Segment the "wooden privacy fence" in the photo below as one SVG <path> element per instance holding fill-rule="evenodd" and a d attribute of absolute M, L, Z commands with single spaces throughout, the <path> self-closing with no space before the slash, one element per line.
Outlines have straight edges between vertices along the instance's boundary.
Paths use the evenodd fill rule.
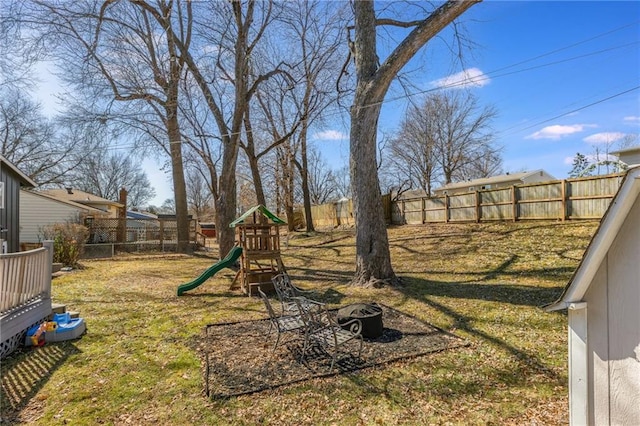
<path fill-rule="evenodd" d="M 544 182 L 434 197 L 417 198 L 395 201 L 392 206 L 392 222 L 398 224 L 410 224 L 440 222 L 462 222 L 536 220 L 556 220 L 599 219 L 604 215 L 622 180 L 623 174 Z"/>
<path fill-rule="evenodd" d="M 604 215 L 625 174 L 612 175 L 551 181 L 433 197 L 422 197 L 392 201 L 389 195 L 383 196 L 383 205 L 387 222 L 395 224 L 407 224 L 496 221 L 539 220 L 560 220 L 599 219 Z M 342 225 L 354 225 L 353 203 L 349 200 L 312 207 L 314 225 L 318 227 L 334 227 Z"/>
<path fill-rule="evenodd" d="M 343 200 L 333 203 L 312 206 L 311 210 L 314 226 L 319 228 L 326 227 L 351 226 L 355 225 L 353 210 L 353 202 L 350 200 Z M 391 223 L 392 213 L 392 206 L 390 193 L 382 196 L 382 201 L 384 212 L 386 222 Z"/>

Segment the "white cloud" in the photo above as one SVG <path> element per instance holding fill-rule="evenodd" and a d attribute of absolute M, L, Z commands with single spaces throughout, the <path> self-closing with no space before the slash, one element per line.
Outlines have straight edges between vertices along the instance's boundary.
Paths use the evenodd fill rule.
<path fill-rule="evenodd" d="M 572 125 L 556 125 L 548 126 L 526 137 L 526 139 L 548 139 L 557 140 L 561 138 L 572 134 L 581 132 L 587 128 L 597 127 L 596 125 L 588 124 L 576 124 Z"/>
<path fill-rule="evenodd" d="M 640 116 L 625 116 L 623 120 L 627 122 L 636 123 L 640 124 Z"/>
<path fill-rule="evenodd" d="M 490 83 L 490 78 L 477 68 L 469 68 L 458 73 L 439 79 L 432 81 L 430 85 L 441 88 L 451 88 L 458 89 L 470 87 L 482 87 Z"/>
<path fill-rule="evenodd" d="M 333 130 L 329 130 L 325 131 L 316 133 L 313 135 L 313 139 L 318 140 L 345 140 L 349 138 L 345 133 L 339 131 Z"/>
<path fill-rule="evenodd" d="M 612 143 L 624 138 L 626 134 L 618 132 L 603 132 L 601 133 L 597 133 L 589 136 L 583 139 L 586 142 L 592 144 L 608 143 Z"/>

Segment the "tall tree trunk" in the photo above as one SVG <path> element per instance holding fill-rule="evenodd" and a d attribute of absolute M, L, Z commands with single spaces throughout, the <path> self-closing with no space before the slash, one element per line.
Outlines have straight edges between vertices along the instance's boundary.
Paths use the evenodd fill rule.
<path fill-rule="evenodd" d="M 247 153 L 248 158 L 253 180 L 257 203 L 266 206 L 266 198 L 259 168 L 259 161 L 255 154 L 251 156 Z"/>
<path fill-rule="evenodd" d="M 284 163 L 285 163 L 283 180 L 285 188 L 285 198 L 284 196 L 285 214 L 287 219 L 288 231 L 294 231 L 295 229 L 294 197 L 295 181 L 294 176 L 295 172 L 295 168 L 293 160 L 293 154 L 289 143 L 284 145 L 285 150 Z"/>
<path fill-rule="evenodd" d="M 166 125 L 170 146 L 169 150 L 171 158 L 175 208 L 176 208 L 177 236 L 178 241 L 177 248 L 178 253 L 191 253 L 188 211 L 188 206 L 182 154 L 182 144 L 180 126 L 178 116 L 179 94 L 179 85 L 183 62 L 178 57 L 173 32 L 168 32 L 167 41 L 170 54 L 169 79 L 165 87 L 166 99 L 165 103 Z M 167 15 L 171 12 L 166 11 Z"/>
<path fill-rule="evenodd" d="M 391 264 L 387 232 L 376 165 L 376 144 L 369 141 L 376 140 L 379 111 L 379 105 L 368 107 L 364 106 L 361 101 L 361 106 L 354 105 L 351 112 L 350 154 L 351 178 L 356 228 L 356 269 L 352 284 L 367 285 L 396 284 L 397 280 Z M 356 99 L 362 99 L 362 95 L 356 94 Z"/>
<path fill-rule="evenodd" d="M 235 166 L 237 159 L 237 144 L 235 149 L 225 149 L 223 155 L 223 170 L 233 170 L 234 172 L 221 173 L 219 184 L 219 189 L 214 201 L 216 210 L 216 233 L 218 238 L 219 248 L 219 255 L 221 259 L 231 250 L 235 242 L 235 230 L 228 226 L 236 217 L 237 196 Z"/>
<path fill-rule="evenodd" d="M 392 81 L 405 64 L 411 59 L 424 44 L 463 12 L 480 0 L 464 1 L 447 1 L 424 20 L 411 23 L 414 28 L 397 46 L 384 62 L 380 66 L 377 52 L 376 29 L 377 22 L 373 1 L 360 0 L 353 3 L 355 15 L 355 40 L 353 45 L 357 85 L 351 113 L 350 156 L 351 179 L 356 227 L 356 270 L 352 285 L 375 285 L 399 282 L 391 266 L 388 238 L 381 199 L 377 169 L 376 153 L 377 127 L 381 104 Z"/>
<path fill-rule="evenodd" d="M 351 109 L 350 158 L 351 181 L 356 228 L 356 269 L 352 284 L 377 286 L 386 283 L 396 284 L 397 279 L 392 268 L 385 220 L 383 210 L 377 170 L 376 147 L 378 120 L 383 96 L 374 96 L 372 89 L 378 66 L 376 48 L 376 21 L 373 3 L 366 1 L 355 1 L 354 5 L 356 30 L 356 66 L 357 82 L 354 103 Z"/>
<path fill-rule="evenodd" d="M 299 171 L 301 175 L 301 183 L 303 194 L 306 229 L 307 232 L 315 231 L 312 215 L 311 202 L 308 179 L 308 169 L 307 146 L 307 139 L 308 125 L 306 120 L 303 122 L 300 136 L 301 140 L 301 166 Z"/>
<path fill-rule="evenodd" d="M 187 253 L 191 251 L 189 229 L 188 209 L 187 198 L 182 155 L 182 148 L 180 130 L 177 115 L 177 108 L 167 107 L 167 129 L 170 145 L 170 150 L 175 206 L 176 210 L 177 232 L 178 244 L 177 251 L 181 253 Z"/>
<path fill-rule="evenodd" d="M 250 111 L 247 110 L 244 121 L 247 143 L 243 147 L 244 150 L 249 161 L 249 165 L 251 170 L 257 202 L 259 204 L 266 206 L 266 198 L 259 168 L 259 160 L 255 150 L 255 143 L 253 135 L 253 131 L 250 119 Z"/>

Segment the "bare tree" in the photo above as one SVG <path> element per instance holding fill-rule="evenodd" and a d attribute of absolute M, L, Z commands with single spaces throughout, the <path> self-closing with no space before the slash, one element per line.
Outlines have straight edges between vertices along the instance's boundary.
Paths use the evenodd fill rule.
<path fill-rule="evenodd" d="M 333 172 L 333 181 L 334 187 L 336 191 L 336 196 L 339 198 L 352 198 L 350 178 L 350 173 L 349 166 L 345 166 Z"/>
<path fill-rule="evenodd" d="M 91 93 L 102 111 L 96 111 L 101 120 L 119 121 L 140 131 L 147 132 L 170 157 L 177 218 L 178 251 L 189 251 L 189 229 L 182 155 L 182 143 L 178 114 L 179 84 L 184 63 L 176 46 L 178 41 L 183 48 L 189 45 L 191 34 L 190 22 L 182 19 L 182 2 L 157 2 L 157 8 L 146 8 L 136 2 L 52 2 L 40 0 L 31 0 L 33 8 L 23 16 L 24 21 L 32 24 L 32 31 L 38 31 L 40 36 L 36 41 L 50 47 L 51 53 L 66 71 L 66 80 L 79 90 Z M 174 25 L 180 26 L 180 31 L 166 31 Z M 161 131 L 165 134 L 163 139 L 158 138 Z"/>
<path fill-rule="evenodd" d="M 412 104 L 408 110 L 400 125 L 400 129 L 396 137 L 392 139 L 389 148 L 391 160 L 394 164 L 393 168 L 397 173 L 399 182 L 403 182 L 397 186 L 404 187 L 407 182 L 410 187 L 423 189 L 427 194 L 431 194 L 437 167 L 436 158 L 436 146 L 431 129 L 434 123 L 429 113 Z"/>
<path fill-rule="evenodd" d="M 33 82 L 32 68 L 36 61 L 40 55 L 39 49 L 31 49 L 22 40 L 22 34 L 19 23 L 18 17 L 22 6 L 22 2 L 11 2 L 5 1 L 0 8 L 0 89 L 4 90 L 9 89 L 19 89 L 23 90 L 32 86 Z"/>
<path fill-rule="evenodd" d="M 95 149 L 84 157 L 78 165 L 65 179 L 65 186 L 70 186 L 109 200 L 118 200 L 120 188 L 125 188 L 128 194 L 127 199 L 128 206 L 139 208 L 149 201 L 156 195 L 145 172 L 132 160 L 131 156 L 121 152 L 110 152 L 108 148 Z"/>
<path fill-rule="evenodd" d="M 472 1 L 448 1 L 426 17 L 412 22 L 401 22 L 397 20 L 377 18 L 374 3 L 370 1 L 357 1 L 353 3 L 355 15 L 354 39 L 351 45 L 356 71 L 356 89 L 351 114 L 350 153 L 351 182 L 353 187 L 354 214 L 356 221 L 356 269 L 352 285 L 378 285 L 382 283 L 396 283 L 397 279 L 392 267 L 377 172 L 376 149 L 378 120 L 382 103 L 392 81 L 408 61 L 431 39 L 456 18 L 478 1 Z M 413 28 L 407 36 L 401 41 L 384 61 L 379 58 L 377 50 L 377 34 L 376 27 L 380 25 L 392 25 Z"/>
<path fill-rule="evenodd" d="M 78 128 L 68 128 L 64 134 L 60 133 L 62 129 L 41 114 L 41 106 L 18 91 L 0 87 L 0 153 L 26 173 L 31 178 L 41 185 L 58 184 L 62 183 L 67 172 L 76 167 L 81 160 L 86 148 L 91 151 L 91 132 L 84 132 Z"/>
<path fill-rule="evenodd" d="M 209 145 L 209 138 L 217 138 L 221 146 L 220 171 L 216 169 L 210 158 L 203 158 L 211 174 L 210 183 L 214 196 L 220 257 L 224 256 L 234 245 L 234 232 L 228 226 L 236 217 L 237 197 L 237 187 L 236 168 L 240 143 L 244 133 L 245 117 L 254 95 L 261 83 L 281 71 L 279 67 L 256 77 L 252 73 L 251 62 L 257 47 L 274 18 L 274 1 L 263 2 L 234 0 L 229 2 L 195 3 L 200 8 L 196 14 L 192 10 L 194 3 L 187 1 L 185 10 L 186 22 L 190 23 L 197 17 L 199 27 L 203 29 L 198 34 L 199 50 L 189 49 L 189 40 L 175 35 L 182 29 L 163 24 L 164 31 L 174 39 L 191 77 L 200 90 L 217 128 L 216 136 L 203 135 L 197 150 L 202 153 L 212 152 L 202 144 Z M 147 2 L 139 0 L 134 2 L 149 11 L 159 23 L 165 19 Z"/>
<path fill-rule="evenodd" d="M 341 23 L 340 17 L 344 14 L 341 8 L 337 10 L 328 8 L 326 2 L 319 1 L 305 2 L 297 9 L 288 22 L 294 33 L 293 39 L 298 42 L 301 55 L 302 84 L 299 88 L 300 93 L 294 92 L 297 108 L 301 113 L 302 121 L 299 132 L 295 135 L 299 148 L 299 156 L 294 156 L 294 161 L 301 179 L 301 186 L 303 197 L 307 233 L 314 230 L 311 207 L 313 200 L 310 179 L 310 167 L 308 155 L 308 130 L 316 122 L 322 120 L 324 114 L 328 107 L 336 103 L 337 97 L 331 89 L 336 79 L 336 73 L 339 68 L 338 60 L 341 44 L 339 40 L 343 33 L 339 30 Z"/>
<path fill-rule="evenodd" d="M 199 221 L 212 216 L 213 210 L 212 206 L 213 202 L 212 194 L 201 171 L 195 168 L 187 168 L 187 197 L 190 211 Z"/>
<path fill-rule="evenodd" d="M 434 184 L 441 180 L 446 183 L 490 176 L 501 168 L 501 159 L 498 148 L 493 145 L 493 135 L 489 126 L 495 114 L 494 109 L 490 107 L 480 108 L 475 97 L 470 92 L 448 91 L 428 95 L 420 105 L 411 105 L 400 125 L 400 130 L 397 136 L 392 142 L 390 152 L 396 164 L 395 168 L 413 188 L 420 188 L 430 195 Z"/>
<path fill-rule="evenodd" d="M 326 203 L 337 198 L 336 178 L 333 171 L 330 169 L 318 150 L 311 148 L 308 157 L 309 194 L 311 202 L 316 205 Z"/>
<path fill-rule="evenodd" d="M 493 138 L 489 125 L 496 114 L 494 109 L 490 107 L 479 108 L 476 98 L 468 92 L 457 90 L 432 94 L 427 97 L 423 106 L 424 114 L 432 123 L 427 129 L 429 136 L 433 141 L 436 153 L 436 158 L 444 185 L 456 180 L 460 181 L 471 178 L 465 173 L 471 169 L 473 164 L 481 164 L 483 159 L 490 158 L 499 151 L 491 146 Z"/>

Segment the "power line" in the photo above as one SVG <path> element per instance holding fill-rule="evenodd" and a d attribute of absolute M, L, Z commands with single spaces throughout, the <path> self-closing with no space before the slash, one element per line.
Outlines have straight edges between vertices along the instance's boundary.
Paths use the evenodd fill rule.
<path fill-rule="evenodd" d="M 564 113 L 542 121 L 536 123 L 520 129 L 516 131 L 524 131 L 540 125 L 574 113 L 607 101 L 617 97 L 631 92 L 640 89 L 640 85 L 635 87 L 631 88 L 607 97 L 583 106 Z"/>

